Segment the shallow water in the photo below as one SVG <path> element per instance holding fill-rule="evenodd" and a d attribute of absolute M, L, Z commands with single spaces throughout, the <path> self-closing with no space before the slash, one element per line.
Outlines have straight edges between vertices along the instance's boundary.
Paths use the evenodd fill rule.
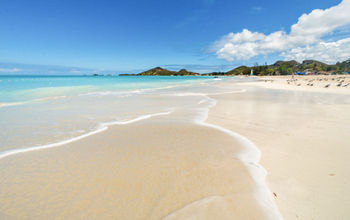
<path fill-rule="evenodd" d="M 200 101 L 201 96 L 192 96 L 202 91 L 204 85 L 209 92 L 210 86 L 215 82 L 212 77 L 199 77 L 195 76 L 181 77 L 157 77 L 127 76 L 123 77 L 111 76 L 98 77 L 86 76 L 0 76 L 0 155 L 12 150 L 39 146 L 61 142 L 97 131 L 107 123 L 121 122 L 144 116 L 171 111 L 176 108 L 195 105 Z"/>
<path fill-rule="evenodd" d="M 123 77 L 115 76 L 0 76 L 0 103 L 23 102 L 44 98 L 51 98 L 59 96 L 70 96 L 93 92 L 127 91 L 148 89 L 165 87 L 183 84 L 190 84 L 194 82 L 212 80 L 212 77 L 198 76 L 172 77 L 174 76 L 121 76 Z"/>

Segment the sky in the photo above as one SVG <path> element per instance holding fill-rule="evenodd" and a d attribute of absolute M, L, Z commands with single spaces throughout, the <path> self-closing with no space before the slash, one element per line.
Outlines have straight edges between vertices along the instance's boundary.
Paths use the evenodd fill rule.
<path fill-rule="evenodd" d="M 232 0 L 131 0 L 125 1 L 109 0 L 0 0 L 0 73 L 21 73 L 30 67 L 32 71 L 41 65 L 45 67 L 43 70 L 65 67 L 63 71 L 74 74 L 88 71 L 136 72 L 157 66 L 176 70 L 183 68 L 199 72 L 226 71 L 240 65 L 269 64 L 279 60 L 295 60 L 314 59 L 329 63 L 350 59 L 350 0 L 299 0 L 287 1 L 267 0 L 263 1 L 255 0 L 236 1 Z"/>

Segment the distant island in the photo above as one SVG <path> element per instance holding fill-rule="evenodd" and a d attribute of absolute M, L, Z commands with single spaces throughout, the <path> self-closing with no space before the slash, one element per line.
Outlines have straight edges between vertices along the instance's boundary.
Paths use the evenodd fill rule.
<path fill-rule="evenodd" d="M 138 74 L 120 74 L 120 76 L 200 76 L 221 76 L 244 75 L 249 75 L 252 73 L 255 75 L 290 75 L 294 73 L 309 74 L 335 74 L 350 73 L 350 59 L 345 61 L 330 65 L 316 60 L 306 60 L 301 63 L 294 60 L 288 61 L 278 61 L 271 65 L 240 66 L 236 68 L 226 72 L 214 72 L 202 74 L 181 69 L 180 71 L 173 71 L 158 67 L 142 72 Z"/>

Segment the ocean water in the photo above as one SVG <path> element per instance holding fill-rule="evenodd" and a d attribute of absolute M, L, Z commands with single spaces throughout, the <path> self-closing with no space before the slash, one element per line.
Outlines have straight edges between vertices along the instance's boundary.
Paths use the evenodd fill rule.
<path fill-rule="evenodd" d="M 183 84 L 188 84 L 200 81 L 206 81 L 212 79 L 212 77 L 198 76 L 187 76 L 183 77 L 167 76 L 96 76 L 18 76 L 0 76 L 0 106 L 8 104 L 14 104 L 14 102 L 25 102 L 38 99 L 47 98 L 52 98 L 60 96 L 70 96 L 93 92 L 126 91 L 167 87 Z"/>
<path fill-rule="evenodd" d="M 186 98 L 174 95 L 188 90 L 195 91 L 197 85 L 203 85 L 215 82 L 213 77 L 193 76 L 178 77 L 173 76 L 69 76 L 0 76 L 0 156 L 9 152 L 58 143 L 87 135 L 101 130 L 108 124 L 123 123 L 155 114 L 160 114 L 168 112 L 180 107 L 189 106 L 199 102 L 195 96 Z"/>

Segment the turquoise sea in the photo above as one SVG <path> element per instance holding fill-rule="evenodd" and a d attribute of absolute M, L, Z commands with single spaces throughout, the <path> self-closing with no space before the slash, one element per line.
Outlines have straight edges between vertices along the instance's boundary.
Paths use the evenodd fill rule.
<path fill-rule="evenodd" d="M 198 76 L 184 76 L 180 77 L 176 76 L 0 76 L 0 105 L 5 103 L 29 101 L 42 98 L 46 98 L 58 96 L 69 96 L 92 92 L 121 91 L 127 91 L 144 89 L 159 88 L 184 84 L 188 84 L 201 81 L 206 81 L 211 79 L 214 77 Z"/>
<path fill-rule="evenodd" d="M 170 96 L 166 95 L 187 91 L 189 87 L 193 92 L 198 84 L 209 84 L 214 81 L 213 77 L 197 76 L 80 76 L 0 76 L 0 156 L 15 150 L 29 149 L 35 147 L 53 144 L 89 134 L 103 128 L 105 124 L 113 122 L 122 122 L 149 115 L 167 112 L 171 110 L 185 105 L 189 106 L 199 101 L 192 97 Z"/>

